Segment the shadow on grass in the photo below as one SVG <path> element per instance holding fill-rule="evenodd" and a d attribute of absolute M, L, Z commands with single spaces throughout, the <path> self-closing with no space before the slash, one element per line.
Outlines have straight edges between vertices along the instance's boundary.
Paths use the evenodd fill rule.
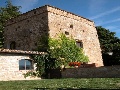
<path fill-rule="evenodd" d="M 34 88 L 34 90 L 91 90 L 87 88 L 80 88 L 76 89 L 72 88 Z"/>

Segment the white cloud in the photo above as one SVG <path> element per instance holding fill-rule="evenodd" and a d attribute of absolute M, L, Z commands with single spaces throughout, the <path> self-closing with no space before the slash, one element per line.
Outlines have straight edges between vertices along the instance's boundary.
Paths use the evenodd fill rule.
<path fill-rule="evenodd" d="M 22 12 L 23 12 L 23 13 L 28 11 L 34 8 L 34 7 L 38 2 L 40 0 L 12 0 L 13 4 L 18 5 L 16 6 L 20 6 L 23 7 L 19 10 Z"/>
<path fill-rule="evenodd" d="M 98 26 L 99 26 L 112 23 L 119 22 L 120 20 L 120 18 L 118 18 L 113 20 L 107 21 L 102 20 L 104 19 L 99 19 L 95 21 L 95 25 Z"/>
<path fill-rule="evenodd" d="M 89 19 L 93 19 L 91 20 L 96 19 L 97 19 L 104 16 L 115 12 L 120 10 L 120 7 L 116 7 L 118 8 L 115 8 L 111 10 L 101 13 L 98 15 L 94 16 Z"/>
<path fill-rule="evenodd" d="M 106 2 L 106 0 L 96 0 L 98 1 L 94 0 L 89 0 L 89 10 L 92 15 L 92 13 L 101 12 L 102 11 L 104 7 L 103 6 Z"/>
<path fill-rule="evenodd" d="M 110 21 L 107 21 L 101 24 L 107 24 L 116 22 L 120 21 L 120 18 L 116 19 Z"/>
<path fill-rule="evenodd" d="M 117 29 L 119 28 L 116 26 L 106 26 L 105 28 L 110 30 Z"/>

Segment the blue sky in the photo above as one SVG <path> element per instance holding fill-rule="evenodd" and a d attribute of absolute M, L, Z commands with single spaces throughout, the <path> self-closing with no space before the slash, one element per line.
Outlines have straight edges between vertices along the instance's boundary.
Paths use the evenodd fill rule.
<path fill-rule="evenodd" d="M 80 16 L 82 16 L 91 20 L 94 21 L 96 26 L 101 26 L 105 28 L 110 30 L 111 31 L 116 32 L 116 36 L 120 38 L 120 0 L 11 0 L 13 4 L 14 5 L 21 6 L 23 7 L 19 10 L 23 13 L 24 13 L 35 8 L 37 8 L 44 5 L 48 4 L 59 8 L 76 14 Z M 0 0 L 0 7 L 5 5 L 5 1 L 7 0 Z"/>

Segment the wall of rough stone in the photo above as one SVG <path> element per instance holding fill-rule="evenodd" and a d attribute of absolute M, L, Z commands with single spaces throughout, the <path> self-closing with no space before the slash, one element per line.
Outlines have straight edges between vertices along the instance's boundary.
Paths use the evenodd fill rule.
<path fill-rule="evenodd" d="M 89 68 L 91 67 L 87 68 L 68 68 L 63 71 L 62 72 L 62 77 L 65 78 L 120 78 L 120 66 L 102 66 L 104 67 L 99 67 L 95 68 L 97 67 L 93 67 Z"/>
<path fill-rule="evenodd" d="M 23 55 L 15 54 L 11 54 L 1 53 L 0 56 L 0 81 L 16 80 L 25 80 L 29 79 L 27 80 L 32 79 L 36 79 L 34 78 L 24 78 L 24 75 L 22 75 L 30 70 L 19 70 L 19 60 L 24 59 L 30 59 L 29 55 Z"/>
<path fill-rule="evenodd" d="M 10 48 L 10 44 L 12 41 L 16 42 L 16 48 L 14 49 L 21 50 L 36 50 L 37 48 L 38 42 L 41 36 L 42 35 L 43 35 L 47 36 L 48 34 L 48 18 L 46 7 L 42 7 L 42 8 L 31 11 L 21 15 L 16 18 L 11 19 L 6 22 L 6 26 L 4 32 L 4 48 L 10 49 L 8 48 Z"/>
<path fill-rule="evenodd" d="M 68 32 L 69 33 L 68 37 L 72 37 L 71 36 L 75 39 L 77 40 L 75 41 L 82 41 L 85 54 L 88 56 L 90 61 L 89 64 L 94 63 L 96 63 L 97 66 L 102 66 L 103 64 L 101 55 L 101 51 L 99 42 L 97 32 L 95 27 L 94 22 L 91 21 L 82 17 L 78 16 L 68 12 L 58 9 L 59 8 L 48 7 L 48 23 L 50 35 L 52 37 L 58 37 L 59 34 L 62 33 Z"/>

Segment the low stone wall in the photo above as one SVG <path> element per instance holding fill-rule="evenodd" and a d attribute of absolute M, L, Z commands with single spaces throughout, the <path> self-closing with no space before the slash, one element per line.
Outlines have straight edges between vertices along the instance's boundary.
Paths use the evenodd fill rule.
<path fill-rule="evenodd" d="M 65 78 L 120 78 L 120 66 L 104 66 L 102 67 L 98 67 L 84 68 L 85 67 L 77 68 L 68 68 L 62 71 L 62 77 Z"/>

